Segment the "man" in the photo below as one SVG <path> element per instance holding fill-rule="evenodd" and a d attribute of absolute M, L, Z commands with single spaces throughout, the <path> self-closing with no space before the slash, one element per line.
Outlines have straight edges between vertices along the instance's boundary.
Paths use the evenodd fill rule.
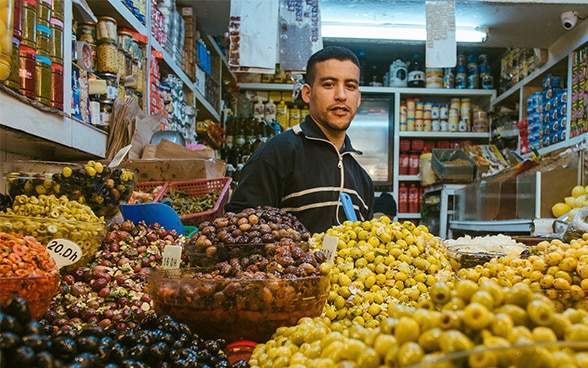
<path fill-rule="evenodd" d="M 309 105 L 309 113 L 303 122 L 276 136 L 258 148 L 243 167 L 239 183 L 226 206 L 225 211 L 238 212 L 245 208 L 266 205 L 280 208 L 295 215 L 311 233 L 319 233 L 346 220 L 340 197 L 343 192 L 350 195 L 358 221 L 370 220 L 373 216 L 374 186 L 370 177 L 352 155 L 361 153 L 352 147 L 350 140 L 346 133 L 361 102 L 361 94 L 359 88 L 360 65 L 356 55 L 346 48 L 333 46 L 324 48 L 311 56 L 307 63 L 305 84 L 302 88 L 301 97 Z"/>

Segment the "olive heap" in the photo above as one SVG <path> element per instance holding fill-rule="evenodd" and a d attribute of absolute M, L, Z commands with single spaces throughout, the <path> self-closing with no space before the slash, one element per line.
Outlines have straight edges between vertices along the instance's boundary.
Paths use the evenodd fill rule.
<path fill-rule="evenodd" d="M 570 308 L 562 312 L 557 312 L 555 306 L 549 298 L 521 283 L 511 287 L 504 287 L 491 280 L 479 284 L 469 280 L 458 280 L 454 282 L 439 281 L 432 285 L 429 290 L 431 301 L 429 308 L 411 307 L 400 304 L 390 306 L 388 310 L 389 317 L 383 319 L 377 328 L 368 328 L 352 322 L 349 327 L 340 331 L 333 330 L 333 323 L 325 316 L 301 319 L 296 326 L 279 328 L 269 341 L 256 346 L 249 361 L 250 367 L 349 367 L 376 368 L 381 366 L 430 368 L 449 367 L 588 367 L 588 310 Z"/>
<path fill-rule="evenodd" d="M 56 329 L 42 321 L 32 320 L 29 308 L 24 299 L 18 297 L 13 299 L 9 305 L 0 312 L 0 323 L 2 330 L 0 341 L 0 368 L 17 367 L 49 367 L 53 368 L 68 367 L 84 368 L 101 367 L 109 368 L 124 367 L 140 368 L 145 367 L 218 367 L 248 367 L 247 362 L 239 361 L 231 365 L 225 352 L 226 343 L 223 339 L 204 340 L 190 330 L 188 326 L 175 320 L 169 316 L 159 316 L 151 315 L 134 328 L 129 328 L 122 331 L 104 329 L 98 326 L 89 326 L 79 329 L 62 328 Z"/>
<path fill-rule="evenodd" d="M 542 291 L 552 300 L 559 312 L 569 307 L 573 307 L 588 310 L 588 301 L 585 294 L 588 290 L 588 234 L 583 234 L 582 238 L 572 240 L 569 244 L 557 239 L 541 242 L 532 248 L 534 254 L 525 259 L 510 257 L 495 258 L 484 264 L 469 268 L 462 268 L 457 271 L 457 276 L 462 279 L 472 280 L 478 282 L 483 282 L 490 279 L 495 280 L 502 285 L 511 286 L 520 283 L 528 285 L 533 289 Z"/>
<path fill-rule="evenodd" d="M 333 227 L 321 234 L 315 234 L 313 240 L 319 249 L 326 234 L 338 237 L 337 253 L 331 271 L 331 286 L 324 314 L 333 322 L 332 329 L 339 330 L 349 327 L 352 321 L 367 327 L 377 327 L 382 319 L 387 318 L 389 305 L 400 303 L 411 306 L 429 304 L 427 289 L 437 281 L 453 279 L 453 273 L 444 253 L 441 240 L 430 233 L 424 225 L 415 226 L 412 222 L 392 222 L 386 215 L 376 219 L 360 222 L 347 221 L 341 225 Z"/>
<path fill-rule="evenodd" d="M 78 267 L 73 270 L 62 273 L 61 293 L 54 298 L 49 311 L 44 315 L 48 322 L 58 327 L 74 327 L 79 328 L 95 324 L 120 330 L 134 326 L 146 316 L 154 313 L 146 286 L 149 269 L 161 267 L 163 248 L 168 244 L 182 244 L 186 239 L 173 230 L 166 230 L 157 223 L 147 225 L 143 222 L 135 224 L 129 219 L 119 225 L 115 223 L 110 224 L 101 249 L 97 252 L 94 259 L 88 266 Z"/>

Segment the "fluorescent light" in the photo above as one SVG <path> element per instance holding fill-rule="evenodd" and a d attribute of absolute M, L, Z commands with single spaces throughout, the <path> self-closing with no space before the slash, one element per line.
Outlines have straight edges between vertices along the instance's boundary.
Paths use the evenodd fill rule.
<path fill-rule="evenodd" d="M 425 41 L 427 33 L 425 26 L 413 25 L 385 25 L 363 24 L 349 24 L 323 23 L 321 28 L 322 38 L 346 38 L 369 39 L 386 39 L 416 41 Z M 484 42 L 487 37 L 487 31 L 483 29 L 471 27 L 458 27 L 456 30 L 456 42 Z"/>

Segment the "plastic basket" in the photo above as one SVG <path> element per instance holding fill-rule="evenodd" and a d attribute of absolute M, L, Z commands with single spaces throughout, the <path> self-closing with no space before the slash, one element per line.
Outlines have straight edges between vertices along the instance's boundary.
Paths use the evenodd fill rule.
<path fill-rule="evenodd" d="M 138 182 L 134 189 L 134 192 L 138 192 L 151 193 L 160 186 L 161 188 L 157 194 L 153 198 L 151 202 L 156 203 L 160 201 L 163 195 L 166 191 L 169 184 L 164 181 L 147 181 L 145 182 Z M 136 201 L 129 201 L 128 204 L 132 204 L 137 203 Z"/>
<path fill-rule="evenodd" d="M 216 202 L 212 209 L 203 212 L 185 215 L 181 215 L 180 218 L 185 226 L 197 226 L 204 221 L 211 221 L 218 217 L 222 216 L 225 205 L 229 198 L 229 188 L 232 180 L 231 177 L 219 177 L 221 178 L 201 179 L 188 181 L 170 182 L 165 191 L 162 195 L 161 199 L 165 198 L 165 194 L 171 189 L 187 192 L 190 197 L 201 197 L 211 192 L 214 192 L 219 194 Z"/>

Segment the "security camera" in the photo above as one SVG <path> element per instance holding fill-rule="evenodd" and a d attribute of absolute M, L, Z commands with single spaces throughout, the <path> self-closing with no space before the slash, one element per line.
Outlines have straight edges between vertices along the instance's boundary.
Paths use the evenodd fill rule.
<path fill-rule="evenodd" d="M 576 24 L 578 20 L 578 14 L 574 11 L 566 11 L 561 14 L 561 21 L 562 25 L 565 30 L 570 30 L 575 27 Z"/>

